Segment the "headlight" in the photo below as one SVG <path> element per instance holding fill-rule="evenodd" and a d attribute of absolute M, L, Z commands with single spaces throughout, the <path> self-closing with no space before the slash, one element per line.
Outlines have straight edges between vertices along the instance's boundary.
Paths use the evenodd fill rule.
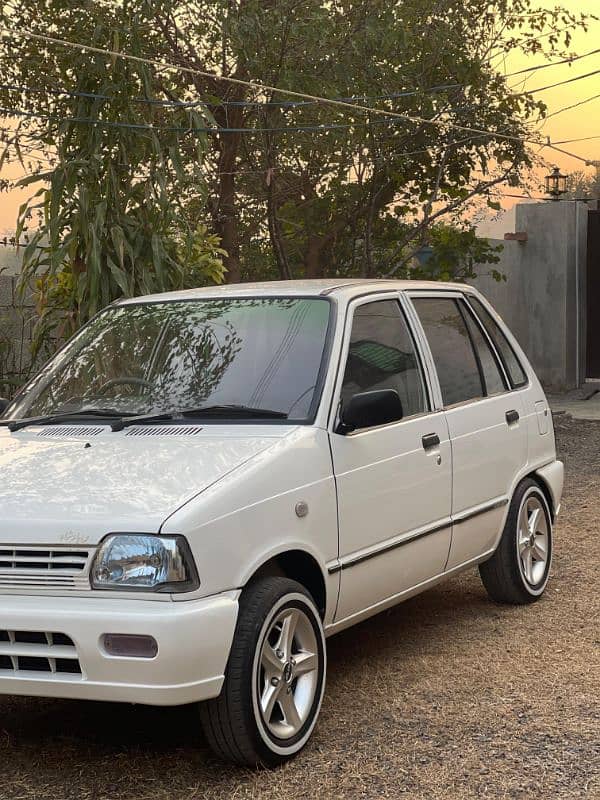
<path fill-rule="evenodd" d="M 187 542 L 182 536 L 164 537 L 154 535 L 132 534 L 112 534 L 103 541 L 95 558 L 91 573 L 91 584 L 94 589 L 112 589 L 181 592 L 196 589 L 199 583 L 196 571 Z"/>

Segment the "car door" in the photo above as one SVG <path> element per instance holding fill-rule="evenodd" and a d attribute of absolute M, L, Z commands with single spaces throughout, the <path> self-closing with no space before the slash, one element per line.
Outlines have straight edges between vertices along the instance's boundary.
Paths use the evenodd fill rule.
<path fill-rule="evenodd" d="M 522 421 L 523 411 L 519 394 L 512 391 L 502 364 L 485 330 L 461 293 L 414 293 L 411 298 L 422 325 L 436 369 L 452 447 L 453 473 L 452 508 L 453 525 L 452 542 L 447 568 L 452 568 L 481 556 L 493 548 L 500 530 L 515 477 L 527 461 L 527 430 Z"/>
<path fill-rule="evenodd" d="M 336 392 L 336 412 L 330 435 L 339 511 L 339 562 L 334 568 L 341 570 L 340 592 L 336 620 L 345 619 L 379 604 L 442 572 L 448 557 L 451 535 L 450 521 L 451 499 L 451 458 L 448 432 L 443 412 L 433 412 L 422 360 L 397 294 L 360 299 L 350 306 L 346 323 L 345 342 Z M 380 389 L 395 389 L 402 403 L 402 416 L 386 424 L 343 433 L 339 427 L 339 410 L 353 395 Z"/>

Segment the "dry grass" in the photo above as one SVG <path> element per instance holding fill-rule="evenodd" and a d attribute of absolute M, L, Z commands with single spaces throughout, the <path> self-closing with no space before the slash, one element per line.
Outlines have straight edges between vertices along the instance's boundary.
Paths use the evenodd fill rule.
<path fill-rule="evenodd" d="M 103 704 L 11 698 L 0 699 L 0 799 L 5 800 L 129 799 L 190 800 L 197 798 L 267 799 L 310 798 L 396 798 L 457 800 L 461 798 L 600 798 L 600 713 L 598 703 L 600 681 L 598 575 L 600 560 L 600 424 L 557 418 L 558 445 L 568 467 L 567 488 L 557 538 L 552 581 L 542 602 L 526 608 L 504 608 L 488 602 L 476 572 L 471 572 L 329 641 L 329 682 L 323 711 L 312 745 L 292 763 L 275 772 L 240 771 L 216 763 L 203 742 L 194 708 L 166 710 Z"/>

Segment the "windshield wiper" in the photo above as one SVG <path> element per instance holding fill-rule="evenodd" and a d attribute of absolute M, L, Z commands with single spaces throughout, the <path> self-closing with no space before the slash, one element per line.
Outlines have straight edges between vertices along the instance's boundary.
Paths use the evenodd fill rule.
<path fill-rule="evenodd" d="M 191 417 L 199 417 L 206 415 L 238 416 L 252 418 L 287 419 L 287 413 L 270 409 L 266 409 L 234 404 L 213 405 L 171 412 L 160 412 L 136 416 L 132 415 L 118 420 L 111 424 L 111 429 L 116 432 L 137 424 L 164 421 L 175 421 L 182 418 Z"/>
<path fill-rule="evenodd" d="M 127 427 L 137 424 L 142 424 L 148 422 L 171 420 L 176 419 L 176 414 L 167 412 L 160 412 L 141 415 L 133 415 L 122 418 L 112 423 L 110 427 L 113 432 L 121 431 Z"/>
<path fill-rule="evenodd" d="M 186 409 L 178 413 L 184 416 L 201 416 L 205 414 L 219 414 L 246 417 L 250 417 L 280 419 L 287 419 L 289 415 L 285 412 L 263 408 L 259 408 L 238 404 L 223 404 L 200 407 L 193 409 Z"/>
<path fill-rule="evenodd" d="M 178 419 L 189 417 L 200 417 L 204 415 L 217 415 L 256 418 L 287 419 L 288 415 L 284 412 L 235 404 L 227 405 L 214 405 L 182 410 L 174 412 L 155 413 L 129 417 L 115 421 L 111 426 L 112 431 L 119 431 L 134 425 L 162 421 L 174 421 Z"/>
<path fill-rule="evenodd" d="M 76 410 L 49 415 L 9 420 L 1 420 L 0 424 L 6 425 L 11 432 L 17 431 L 30 425 L 44 425 L 72 418 L 91 416 L 113 418 L 122 416 L 124 413 L 115 409 L 101 408 L 83 408 Z"/>

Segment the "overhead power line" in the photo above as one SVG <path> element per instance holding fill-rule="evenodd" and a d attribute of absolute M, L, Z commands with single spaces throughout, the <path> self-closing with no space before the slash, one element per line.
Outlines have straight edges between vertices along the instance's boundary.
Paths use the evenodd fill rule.
<path fill-rule="evenodd" d="M 325 132 L 333 130 L 345 130 L 353 128 L 368 127 L 379 124 L 393 123 L 398 124 L 399 120 L 394 117 L 365 122 L 341 123 L 329 123 L 295 126 L 263 127 L 254 126 L 234 128 L 217 126 L 163 126 L 150 123 L 138 123 L 104 120 L 94 117 L 73 117 L 61 115 L 52 115 L 20 109 L 4 107 L 0 107 L 0 114 L 62 122 L 96 125 L 103 127 L 128 129 L 140 131 L 156 132 L 161 131 L 186 134 L 197 133 L 227 133 L 254 134 L 267 132 L 272 133 L 301 132 L 308 133 Z M 486 136 L 494 134 L 485 133 Z"/>
<path fill-rule="evenodd" d="M 494 131 L 476 128 L 438 119 L 430 119 L 418 116 L 311 94 L 227 76 L 218 75 L 195 68 L 171 64 L 114 50 L 105 49 L 33 32 L 25 29 L 16 30 L 0 24 L 0 32 L 12 36 L 25 36 L 36 40 L 115 58 L 122 58 L 149 65 L 159 69 L 197 75 L 210 79 L 243 86 L 270 94 L 278 93 L 318 103 L 357 111 L 378 116 L 459 131 L 480 136 L 539 145 L 558 151 L 585 162 L 587 159 L 554 146 L 549 139 L 545 142 L 535 139 Z M 573 78 L 555 85 L 560 85 L 582 79 L 600 73 L 599 69 L 597 71 Z M 128 125 L 128 123 L 112 123 L 95 120 L 85 120 L 97 124 L 104 124 L 114 126 Z M 546 90 L 553 87 L 547 86 L 523 94 Z M 11 113 L 10 109 L 0 109 L 0 113 Z M 135 126 L 151 130 L 154 126 Z M 31 116 L 41 116 L 26 112 L 19 112 Z M 236 129 L 236 132 L 243 132 L 248 129 Z"/>
<path fill-rule="evenodd" d="M 581 156 L 556 146 L 555 144 L 548 144 L 547 146 L 551 149 L 571 157 L 584 163 L 587 165 L 590 161 L 590 159 Z"/>
<path fill-rule="evenodd" d="M 589 141 L 593 140 L 600 139 L 600 134 L 596 135 L 585 137 L 569 139 L 554 141 L 553 144 L 558 145 L 563 144 L 567 144 L 585 141 Z"/>
<path fill-rule="evenodd" d="M 564 64 L 569 64 L 574 62 L 600 53 L 600 48 L 595 49 L 579 55 L 573 56 L 556 61 L 538 65 L 532 67 L 526 68 L 509 73 L 504 76 L 507 78 L 514 77 L 523 74 L 541 70 Z"/>
<path fill-rule="evenodd" d="M 577 102 L 561 108 L 549 114 L 545 118 L 545 120 L 565 112 L 589 103 L 595 100 L 600 99 L 600 93 L 599 93 L 592 96 Z"/>
<path fill-rule="evenodd" d="M 600 74 L 600 69 L 598 69 L 585 74 L 560 81 L 545 86 L 524 91 L 517 93 L 519 95 L 526 95 L 538 93 L 545 91 L 585 79 Z"/>
<path fill-rule="evenodd" d="M 222 107 L 267 107 L 271 106 L 284 107 L 298 107 L 314 105 L 316 101 L 234 101 L 220 100 L 216 102 L 200 100 L 174 101 L 153 98 L 135 97 L 129 98 L 129 102 L 158 106 L 168 108 L 179 108 L 183 109 L 201 106 L 209 108 Z M 121 99 L 115 96 L 86 91 L 80 91 L 42 87 L 33 87 L 17 84 L 5 84 L 0 84 L 0 90 L 13 91 L 27 93 L 95 99 L 110 101 Z M 429 88 L 376 95 L 365 95 L 332 98 L 347 103 L 359 100 L 391 100 L 426 94 L 437 93 L 451 89 L 464 88 L 464 84 L 454 83 L 434 86 Z"/>
<path fill-rule="evenodd" d="M 329 105 L 375 115 L 400 119 L 410 122 L 457 130 L 468 133 L 524 143 L 543 144 L 538 140 L 530 140 L 517 135 L 485 130 L 437 119 L 430 119 L 418 116 L 325 97 L 232 77 L 220 75 L 190 67 L 171 64 L 114 50 L 100 48 L 33 32 L 25 29 L 17 30 L 4 26 L 0 26 L 0 32 L 13 36 L 24 36 L 36 40 L 115 58 L 122 58 L 149 65 L 159 69 L 185 73 L 243 86 L 270 94 L 277 93 L 312 101 L 325 105 Z"/>

